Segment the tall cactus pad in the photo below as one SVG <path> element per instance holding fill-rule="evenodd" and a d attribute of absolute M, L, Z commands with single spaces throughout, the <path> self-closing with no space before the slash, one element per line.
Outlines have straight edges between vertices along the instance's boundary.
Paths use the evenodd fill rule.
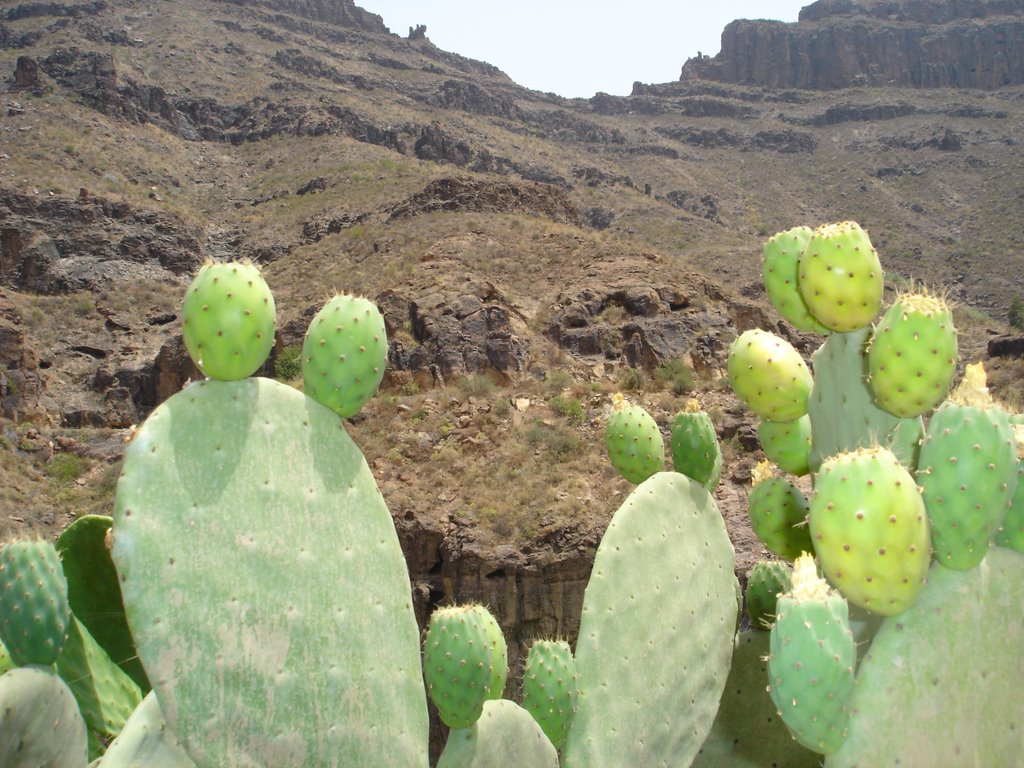
<path fill-rule="evenodd" d="M 807 414 L 794 421 L 784 422 L 761 421 L 758 428 L 758 436 L 766 457 L 786 472 L 800 477 L 810 473 L 809 461 L 812 442 L 811 420 Z"/>
<path fill-rule="evenodd" d="M 447 743 L 436 768 L 559 768 L 557 752 L 531 715 L 513 702 L 506 700 L 488 700 L 479 719 L 471 728 L 451 730 Z"/>
<path fill-rule="evenodd" d="M 830 590 L 826 582 L 818 577 L 812 555 L 798 558 L 794 572 L 792 591 L 779 598 L 776 622 L 772 628 L 768 664 L 771 697 L 784 721 L 799 743 L 810 749 L 823 754 L 835 752 L 846 739 L 849 714 L 847 706 L 854 689 L 854 671 L 857 656 L 855 642 L 850 630 L 847 603 L 839 594 Z"/>
<path fill-rule="evenodd" d="M 919 445 L 925 431 L 921 418 L 903 419 L 892 415 L 875 404 L 867 380 L 866 345 L 872 332 L 869 327 L 852 333 L 831 335 L 813 356 L 814 384 L 808 404 L 808 411 L 812 426 L 812 447 L 809 461 L 811 472 L 817 472 L 824 459 L 842 452 L 879 445 L 889 448 L 909 471 L 915 470 Z"/>
<path fill-rule="evenodd" d="M 605 433 L 605 441 L 611 463 L 620 474 L 631 483 L 638 484 L 663 469 L 665 457 L 664 441 L 656 422 L 642 406 L 630 403 L 620 394 L 615 394 Z"/>
<path fill-rule="evenodd" d="M 208 377 L 221 380 L 238 380 L 251 375 L 264 363 L 274 343 L 276 316 L 275 302 L 270 290 L 256 265 L 241 262 L 215 263 L 210 262 L 201 267 L 186 293 L 182 306 L 182 331 L 187 350 L 198 368 Z"/>
<path fill-rule="evenodd" d="M 139 704 L 118 736 L 110 745 L 97 768 L 196 768 L 194 764 L 182 747 L 177 737 L 167 726 L 154 694 L 150 692 Z"/>
<path fill-rule="evenodd" d="M 916 600 L 924 585 L 930 560 L 929 529 L 924 503 L 914 479 L 887 449 L 875 448 L 840 454 L 825 462 L 817 476 L 809 516 L 811 536 L 824 573 L 850 602 L 879 614 L 891 616 L 905 610 Z"/>
<path fill-rule="evenodd" d="M 374 303 L 365 298 L 348 295 L 337 295 L 326 303 L 313 319 L 308 329 L 303 343 L 302 360 L 304 387 L 307 394 L 345 418 L 355 415 L 374 395 L 383 377 L 386 366 L 388 345 L 383 317 Z"/>
<path fill-rule="evenodd" d="M 0 677 L 0 764 L 5 768 L 85 768 L 87 761 L 87 735 L 85 726 L 72 693 L 61 679 L 51 669 L 37 666 L 26 666 L 10 670 Z"/>
<path fill-rule="evenodd" d="M 878 313 L 883 295 L 884 275 L 878 256 L 867 234 L 856 222 L 848 221 L 818 226 L 799 260 L 799 289 L 812 315 L 830 330 L 845 333 L 854 331 L 870 324 Z"/>
<path fill-rule="evenodd" d="M 478 614 L 467 606 L 448 606 L 433 611 L 424 641 L 423 667 L 429 695 L 445 725 L 455 729 L 467 729 L 479 718 L 488 695 L 491 676 L 492 657 L 485 630 Z"/>
<path fill-rule="evenodd" d="M 672 428 L 670 444 L 673 463 L 675 470 L 696 480 L 713 492 L 720 478 L 722 466 L 722 456 L 714 425 L 706 412 L 701 410 L 697 400 L 691 399 L 687 404 L 685 411 L 676 415 Z"/>
<path fill-rule="evenodd" d="M 736 585 L 733 550 L 718 508 L 704 486 L 678 473 L 658 473 L 634 490 L 614 515 L 598 549 L 585 595 L 576 652 L 580 691 L 577 711 L 563 754 L 564 768 L 661 767 L 689 765 L 710 730 L 727 675 L 736 620 Z M 667 657 L 685 660 L 666 664 Z"/>
<path fill-rule="evenodd" d="M 807 412 L 807 402 L 813 381 L 809 369 L 797 351 L 784 339 L 761 329 L 753 329 L 743 333 L 731 344 L 727 364 L 728 380 L 737 396 L 762 419 L 783 422 L 798 419 Z"/>
<path fill-rule="evenodd" d="M 778 561 L 758 561 L 752 568 L 748 576 L 746 596 L 746 604 L 752 627 L 758 630 L 769 630 L 775 620 L 779 595 L 790 591 L 792 587 L 792 571 L 786 563 Z"/>
<path fill-rule="evenodd" d="M 501 628 L 493 614 L 484 606 L 479 604 L 468 606 L 477 616 L 484 631 L 485 637 L 491 660 L 491 673 L 487 688 L 487 699 L 502 699 L 508 676 L 508 659 L 507 644 Z"/>
<path fill-rule="evenodd" d="M 559 750 L 563 747 L 576 710 L 578 691 L 576 663 L 569 645 L 564 641 L 543 641 L 535 641 L 529 651 L 523 675 L 523 706 L 536 720 L 553 745 Z"/>
<path fill-rule="evenodd" d="M 55 663 L 66 640 L 70 614 L 67 596 L 67 584 L 57 553 L 52 543 L 43 541 L 15 540 L 0 547 L 0 637 L 15 664 L 20 666 L 32 664 L 47 665 Z"/>
<path fill-rule="evenodd" d="M 927 587 L 917 603 L 896 620 L 884 622 L 860 668 L 851 705 L 850 733 L 844 746 L 826 761 L 827 768 L 866 768 L 870 766 L 1018 766 L 1024 750 L 1024 713 L 1021 706 L 1021 682 L 1024 678 L 1024 658 L 1018 641 L 1024 634 L 1024 555 L 994 547 L 978 567 L 964 572 L 933 566 Z"/>
<path fill-rule="evenodd" d="M 773 477 L 768 462 L 763 462 L 755 468 L 753 481 L 754 485 L 748 500 L 748 510 L 754 532 L 770 551 L 780 557 L 793 561 L 803 552 L 808 552 L 813 550 L 807 522 L 809 504 L 804 494 L 796 485 L 782 477 Z"/>
<path fill-rule="evenodd" d="M 763 245 L 763 279 L 768 296 L 778 313 L 799 330 L 826 334 L 830 331 L 811 314 L 799 289 L 799 259 L 814 233 L 809 226 L 798 226 L 774 235 Z"/>
<path fill-rule="evenodd" d="M 195 382 L 155 409 L 128 446 L 115 501 L 113 559 L 121 577 L 126 613 L 142 660 L 168 722 L 199 767 L 274 765 L 280 768 L 346 765 L 426 766 L 428 719 L 420 669 L 419 634 L 411 603 L 411 586 L 392 518 L 362 456 L 336 415 L 289 386 L 263 378 L 240 382 Z"/>

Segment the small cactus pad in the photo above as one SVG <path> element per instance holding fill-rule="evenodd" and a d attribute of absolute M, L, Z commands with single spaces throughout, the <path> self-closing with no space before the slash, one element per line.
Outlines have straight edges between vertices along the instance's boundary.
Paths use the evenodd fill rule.
<path fill-rule="evenodd" d="M 312 320 L 305 336 L 302 351 L 302 364 L 305 393 L 344 418 L 354 416 L 375 393 L 382 379 L 386 368 L 388 344 L 383 316 L 375 304 L 366 298 L 342 294 L 331 298 Z"/>
<path fill-rule="evenodd" d="M 576 709 L 578 690 L 576 664 L 569 645 L 564 641 L 551 641 L 543 640 L 532 643 L 523 672 L 523 707 L 534 717 L 556 749 L 562 749 Z"/>
<path fill-rule="evenodd" d="M 884 276 L 877 253 L 867 234 L 856 222 L 846 221 L 818 226 L 801 256 L 799 264 L 799 289 L 811 314 L 830 330 L 845 333 L 852 332 L 870 324 L 878 314 L 883 294 Z"/>
<path fill-rule="evenodd" d="M 840 454 L 824 462 L 817 476 L 809 516 L 811 536 L 824 573 L 850 602 L 879 614 L 890 616 L 901 612 L 913 604 L 925 584 L 930 558 L 928 521 L 920 491 L 913 478 L 888 449 L 874 447 Z"/>
<path fill-rule="evenodd" d="M 752 329 L 741 334 L 731 345 L 728 357 L 728 380 L 736 395 L 762 419 L 783 422 L 798 419 L 807 412 L 807 402 L 813 381 L 808 367 L 797 351 L 784 339 L 761 329 Z"/>
<path fill-rule="evenodd" d="M 1021 705 L 1021 684 L 1024 679 L 1024 660 L 1019 641 L 1024 635 L 1024 555 L 994 547 L 978 567 L 967 571 L 955 571 L 934 565 L 921 598 L 895 621 L 884 621 L 860 667 L 850 707 L 849 736 L 841 749 L 826 760 L 826 768 L 865 768 L 869 766 L 1018 766 L 1024 753 L 1024 710 Z"/>
<path fill-rule="evenodd" d="M 20 666 L 32 664 L 49 665 L 55 663 L 64 645 L 70 620 L 70 610 L 67 597 L 67 584 L 57 552 L 52 543 L 39 540 L 15 540 L 0 546 L 0 637 L 15 664 Z"/>
<path fill-rule="evenodd" d="M 476 604 L 468 606 L 477 616 L 484 631 L 488 648 L 491 656 L 491 675 L 488 683 L 487 694 L 487 699 L 502 699 L 508 676 L 508 661 L 507 644 L 501 628 L 493 614 L 485 606 Z"/>
<path fill-rule="evenodd" d="M 663 469 L 665 458 L 665 448 L 663 439 L 656 422 L 642 406 L 630 403 L 620 394 L 615 394 L 613 398 L 605 434 L 605 441 L 611 463 L 620 474 L 631 483 L 638 484 Z"/>
<path fill-rule="evenodd" d="M 185 295 L 182 307 L 182 331 L 187 350 L 196 366 L 209 378 L 221 380 L 237 380 L 250 376 L 264 363 L 274 343 L 276 313 L 274 297 L 255 264 L 240 262 L 216 263 L 209 262 L 200 269 Z"/>
<path fill-rule="evenodd" d="M 557 752 L 530 714 L 513 702 L 506 700 L 488 700 L 479 719 L 469 728 L 450 731 L 447 743 L 436 768 L 559 768 Z"/>
<path fill-rule="evenodd" d="M 868 351 L 869 382 L 877 403 L 888 412 L 903 418 L 921 416 L 940 404 L 946 397 L 956 366 L 958 345 L 951 310 L 941 298 L 923 292 L 904 294 L 898 297 L 876 326 Z"/>
<path fill-rule="evenodd" d="M 1018 461 L 1017 476 L 1017 483 L 1012 500 L 1001 527 L 994 542 L 999 546 L 1014 550 L 1019 553 L 1024 554 L 1024 462 Z"/>
<path fill-rule="evenodd" d="M 830 330 L 816 320 L 810 312 L 798 286 L 800 257 L 811 239 L 813 232 L 809 226 L 799 226 L 776 234 L 767 240 L 763 247 L 763 277 L 766 290 L 770 300 L 780 315 L 801 331 L 827 334 Z"/>
<path fill-rule="evenodd" d="M 0 676 L 0 765 L 4 768 L 86 768 L 88 751 L 86 726 L 79 712 L 73 695 L 64 682 L 49 668 L 37 666 L 27 666 L 13 669 Z"/>
<path fill-rule="evenodd" d="M 798 742 L 809 749 L 824 754 L 836 752 L 847 736 L 848 704 L 854 690 L 854 672 L 857 654 L 854 639 L 850 630 L 847 604 L 841 595 L 830 590 L 826 582 L 818 577 L 813 557 L 808 554 L 797 559 L 794 570 L 792 591 L 779 597 L 776 620 L 771 632 L 768 666 L 771 698 L 778 708 L 780 715 Z"/>
<path fill-rule="evenodd" d="M 786 422 L 776 422 L 761 420 L 758 429 L 758 437 L 766 457 L 777 465 L 784 471 L 797 476 L 807 475 L 810 471 L 809 462 L 812 440 L 811 421 L 807 414 L 794 421 Z"/>
<path fill-rule="evenodd" d="M 195 765 L 184 750 L 174 732 L 167 726 L 154 693 L 150 692 L 142 701 L 132 714 L 118 736 L 112 742 L 96 768 L 195 768 Z"/>
<path fill-rule="evenodd" d="M 785 478 L 773 476 L 768 462 L 762 462 L 754 470 L 752 491 L 748 499 L 748 510 L 753 531 L 771 552 L 787 560 L 794 561 L 801 553 L 813 550 L 807 522 L 809 504 L 803 492 L 794 484 Z"/>
<path fill-rule="evenodd" d="M 792 570 L 786 563 L 778 561 L 758 561 L 752 568 L 748 576 L 746 596 L 746 604 L 752 627 L 758 630 L 769 630 L 775 620 L 778 597 L 792 588 Z"/>
<path fill-rule="evenodd" d="M 428 694 L 436 707 L 443 723 L 453 729 L 469 728 L 479 717 L 488 698 L 492 659 L 487 637 L 479 615 L 468 606 L 449 606 L 439 608 L 432 613 L 423 646 L 423 665 Z"/>
<path fill-rule="evenodd" d="M 714 425 L 706 412 L 701 410 L 697 400 L 691 399 L 687 404 L 685 411 L 676 415 L 672 428 L 670 444 L 672 459 L 675 470 L 696 480 L 713 492 L 720 478 L 722 466 L 722 456 Z"/>

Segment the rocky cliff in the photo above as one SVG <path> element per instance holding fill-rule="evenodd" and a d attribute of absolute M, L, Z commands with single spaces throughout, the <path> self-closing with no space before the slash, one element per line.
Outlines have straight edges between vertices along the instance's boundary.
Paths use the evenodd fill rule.
<path fill-rule="evenodd" d="M 708 80 L 775 88 L 833 89 L 857 86 L 995 88 L 1024 82 L 1024 3 L 1019 0 L 820 0 L 802 9 L 798 23 L 743 20 L 732 21 L 723 31 L 721 52 L 714 57 L 700 56 L 686 61 L 680 80 Z"/>

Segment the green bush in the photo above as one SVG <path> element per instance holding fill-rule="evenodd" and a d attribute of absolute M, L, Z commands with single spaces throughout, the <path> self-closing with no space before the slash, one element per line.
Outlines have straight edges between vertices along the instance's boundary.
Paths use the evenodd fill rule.
<path fill-rule="evenodd" d="M 683 360 L 676 358 L 665 362 L 654 370 L 654 379 L 661 387 L 670 390 L 673 394 L 680 396 L 692 392 L 694 387 L 693 372 Z"/>
<path fill-rule="evenodd" d="M 1010 304 L 1008 312 L 1008 321 L 1011 326 L 1018 330 L 1024 331 L 1024 300 L 1019 296 L 1015 296 Z"/>
<path fill-rule="evenodd" d="M 65 453 L 60 453 L 54 455 L 46 465 L 45 470 L 48 475 L 55 480 L 62 483 L 71 483 L 83 475 L 89 468 L 89 461 L 82 457 Z"/>
<path fill-rule="evenodd" d="M 554 411 L 568 420 L 570 424 L 578 426 L 584 424 L 586 420 L 586 415 L 580 401 L 573 397 L 555 396 L 548 401 L 548 404 Z"/>
<path fill-rule="evenodd" d="M 275 378 L 281 381 L 288 382 L 302 377 L 301 357 L 302 349 L 300 345 L 285 346 L 274 360 L 274 366 Z"/>

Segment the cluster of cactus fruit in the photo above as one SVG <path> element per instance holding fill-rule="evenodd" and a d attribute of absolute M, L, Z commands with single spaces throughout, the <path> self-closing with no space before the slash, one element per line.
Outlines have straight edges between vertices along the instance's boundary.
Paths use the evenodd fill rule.
<path fill-rule="evenodd" d="M 302 349 L 304 391 L 255 377 L 274 340 L 275 302 L 258 269 L 249 264 L 206 264 L 186 295 L 182 318 L 186 345 L 204 375 L 154 410 L 128 444 L 112 518 L 82 517 L 56 543 L 11 542 L 0 553 L 0 764 L 14 768 L 128 768 L 367 766 L 410 768 L 428 765 L 428 699 L 449 730 L 441 768 L 821 765 L 930 765 L 1010 765 L 1024 750 L 1024 712 L 1018 698 L 1024 660 L 1012 641 L 1024 633 L 1024 502 L 1012 429 L 1021 425 L 989 399 L 973 368 L 959 395 L 944 403 L 955 369 L 956 340 L 948 310 L 935 296 L 901 296 L 875 327 L 884 285 L 877 255 L 860 226 L 844 224 L 782 232 L 765 245 L 765 282 L 770 299 L 794 328 L 830 335 L 810 367 L 787 342 L 762 330 L 743 333 L 730 350 L 729 378 L 738 395 L 762 418 L 759 434 L 766 454 L 785 473 L 813 478 L 814 493 L 761 465 L 749 500 L 752 527 L 779 560 L 757 564 L 749 576 L 746 602 L 753 630 L 737 632 L 743 598 L 734 573 L 734 552 L 714 497 L 723 462 L 711 419 L 691 400 L 669 425 L 672 471 L 664 471 L 665 445 L 659 426 L 642 408 L 615 397 L 605 438 L 612 465 L 637 486 L 614 514 L 596 554 L 574 650 L 564 639 L 537 639 L 525 660 L 521 705 L 507 699 L 508 653 L 500 626 L 483 605 L 436 608 L 422 638 L 414 617 L 409 577 L 390 512 L 344 422 L 370 398 L 383 376 L 387 347 L 383 320 L 371 301 L 335 296 L 312 321 Z"/>

